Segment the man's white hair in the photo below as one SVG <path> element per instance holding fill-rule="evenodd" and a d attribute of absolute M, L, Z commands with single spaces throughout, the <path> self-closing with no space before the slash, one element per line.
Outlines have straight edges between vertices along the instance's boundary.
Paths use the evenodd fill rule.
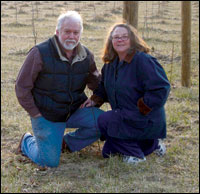
<path fill-rule="evenodd" d="M 81 28 L 80 30 L 82 34 L 83 30 L 83 25 L 82 18 L 78 12 L 74 11 L 68 11 L 65 13 L 61 14 L 58 18 L 57 23 L 56 30 L 60 30 L 60 28 L 61 28 L 64 21 L 70 19 L 74 20 L 80 23 Z"/>

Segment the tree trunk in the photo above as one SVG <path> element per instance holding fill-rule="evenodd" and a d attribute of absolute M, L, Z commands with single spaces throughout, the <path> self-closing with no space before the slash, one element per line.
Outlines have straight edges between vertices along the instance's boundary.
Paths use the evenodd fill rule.
<path fill-rule="evenodd" d="M 182 1 L 182 78 L 181 83 L 182 81 L 182 86 L 189 87 L 191 86 L 190 73 L 191 55 L 191 1 Z"/>
<path fill-rule="evenodd" d="M 123 20 L 128 23 L 135 27 L 137 30 L 138 26 L 138 8 L 139 6 L 138 1 L 124 1 L 123 4 Z"/>

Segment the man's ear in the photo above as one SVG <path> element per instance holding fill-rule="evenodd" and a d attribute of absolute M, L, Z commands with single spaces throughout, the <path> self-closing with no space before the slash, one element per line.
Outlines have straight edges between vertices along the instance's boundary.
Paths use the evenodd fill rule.
<path fill-rule="evenodd" d="M 56 35 L 59 36 L 59 30 L 56 30 Z"/>

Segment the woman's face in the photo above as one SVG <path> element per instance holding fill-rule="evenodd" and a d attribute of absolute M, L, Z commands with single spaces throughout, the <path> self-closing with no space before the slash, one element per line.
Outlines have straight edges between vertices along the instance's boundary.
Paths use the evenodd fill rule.
<path fill-rule="evenodd" d="M 130 40 L 129 36 L 128 31 L 126 28 L 122 27 L 115 27 L 117 28 L 113 31 L 112 36 L 112 42 L 114 50 L 119 54 L 127 53 L 127 52 L 130 47 Z"/>

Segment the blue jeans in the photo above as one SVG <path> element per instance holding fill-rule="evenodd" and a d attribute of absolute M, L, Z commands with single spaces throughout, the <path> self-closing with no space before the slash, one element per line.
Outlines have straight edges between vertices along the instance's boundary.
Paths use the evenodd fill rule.
<path fill-rule="evenodd" d="M 23 154 L 32 160 L 32 161 L 40 166 L 56 167 L 59 165 L 63 135 L 65 141 L 72 152 L 78 151 L 87 146 L 98 140 L 100 136 L 100 132 L 97 126 L 97 120 L 100 115 L 104 112 L 100 109 L 93 107 L 85 108 L 79 109 L 71 115 L 67 122 L 52 122 L 45 119 L 44 117 L 32 118 L 31 119 L 34 136 L 30 135 L 25 135 L 22 141 L 21 148 Z M 69 133 L 64 136 L 64 132 L 66 128 L 79 128 L 75 131 Z"/>

